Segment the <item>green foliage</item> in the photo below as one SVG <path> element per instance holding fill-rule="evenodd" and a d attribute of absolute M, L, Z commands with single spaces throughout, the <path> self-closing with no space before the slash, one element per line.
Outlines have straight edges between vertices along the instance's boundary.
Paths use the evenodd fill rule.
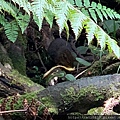
<path fill-rule="evenodd" d="M 33 14 L 35 17 L 34 18 L 36 22 L 37 22 L 37 24 L 41 30 L 42 23 L 44 16 L 44 8 L 46 7 L 47 3 L 45 0 L 36 0 L 34 1 L 33 1 L 31 5 L 32 5 L 32 9 L 31 9 L 33 13 Z M 36 18 L 38 19 L 35 19 Z M 36 20 L 37 20 L 38 21 L 36 21 Z"/>
<path fill-rule="evenodd" d="M 18 35 L 18 27 L 16 23 L 16 21 L 11 21 L 13 22 L 7 22 L 6 26 L 5 24 L 4 27 L 6 36 L 7 34 L 8 39 L 12 41 L 13 43 L 15 41 Z M 14 37 L 13 38 L 13 36 L 14 36 Z"/>
<path fill-rule="evenodd" d="M 27 14 L 23 15 L 20 13 L 19 12 L 19 17 L 18 15 L 16 19 L 18 24 L 21 29 L 22 33 L 24 33 L 24 31 L 27 27 L 29 23 L 30 19 L 29 15 Z"/>
<path fill-rule="evenodd" d="M 94 2 L 89 3 L 91 2 L 88 0 L 67 0 L 73 5 L 74 5 L 86 15 L 90 17 L 96 22 L 97 22 L 98 16 L 100 20 L 103 21 L 105 17 L 105 19 L 111 18 L 110 19 L 120 18 L 120 15 L 118 13 L 111 9 L 106 7 L 107 6 L 104 6 L 99 3 L 98 4 Z"/>
<path fill-rule="evenodd" d="M 72 81 L 76 80 L 76 78 L 71 74 L 66 74 L 65 77 L 67 80 Z"/>
<path fill-rule="evenodd" d="M 76 57 L 76 60 L 81 64 L 86 66 L 90 66 L 92 64 L 83 59 Z"/>
<path fill-rule="evenodd" d="M 0 3 L 0 24 L 2 24 L 5 30 L 5 33 L 9 40 L 13 42 L 15 42 L 17 38 L 19 30 L 19 26 L 21 29 L 22 33 L 23 33 L 27 26 L 28 26 L 30 18 L 31 17 L 26 14 L 23 15 L 21 11 L 20 13 L 20 9 L 15 6 L 15 5 L 10 2 L 6 2 L 5 0 L 1 0 Z M 20 0 L 19 1 L 15 0 L 12 1 L 17 3 L 18 1 L 21 7 L 22 5 L 23 4 L 24 6 L 24 10 L 25 8 L 26 12 L 28 12 L 26 8 L 25 7 L 27 5 L 27 1 L 26 4 L 24 3 L 20 3 L 24 1 L 24 0 L 20 2 Z M 9 20 L 4 17 L 6 15 L 2 12 L 4 11 L 5 13 L 6 11 L 9 16 L 10 17 L 9 19 L 11 20 Z M 13 20 L 10 16 L 10 15 L 14 18 Z"/>
<path fill-rule="evenodd" d="M 29 0 L 12 0 L 12 1 L 15 5 L 16 3 L 20 5 L 19 6 L 23 8 L 26 12 L 27 13 L 30 15 L 31 6 L 29 2 L 27 1 Z"/>
<path fill-rule="evenodd" d="M 75 39 L 77 39 L 79 36 L 83 28 L 86 30 L 88 42 L 90 44 L 95 36 L 97 40 L 98 44 L 101 48 L 101 50 L 104 50 L 107 44 L 110 52 L 113 51 L 118 58 L 120 58 L 120 49 L 117 44 L 115 40 L 111 39 L 109 35 L 108 35 L 92 20 L 90 18 L 83 14 L 83 10 L 84 12 L 86 8 L 91 8 L 91 10 L 87 12 L 90 13 L 91 17 L 94 18 L 98 16 L 103 22 L 103 20 L 104 16 L 107 20 L 109 16 L 111 19 L 116 18 L 120 18 L 120 15 L 118 14 L 114 11 L 109 8 L 105 8 L 107 7 L 100 5 L 102 4 L 97 4 L 94 2 L 90 3 L 89 0 L 87 0 L 80 2 L 82 0 L 75 0 L 75 4 L 72 0 L 69 0 L 76 5 L 77 6 L 79 6 L 77 8 L 75 7 L 67 1 L 55 0 L 35 0 L 30 3 L 28 0 L 10 0 L 13 2 L 6 2 L 5 0 L 1 0 L 0 3 L 0 15 L 3 16 L 4 16 L 3 10 L 13 17 L 16 22 L 16 24 L 13 22 L 8 23 L 13 25 L 9 25 L 5 24 L 5 21 L 9 21 L 3 18 L 2 16 L 0 19 L 0 22 L 3 26 L 5 29 L 5 31 L 9 29 L 12 29 L 12 32 L 16 34 L 15 35 L 13 39 L 9 36 L 11 36 L 11 33 L 5 32 L 8 34 L 6 34 L 9 39 L 14 42 L 16 38 L 18 29 L 16 28 L 17 26 L 21 28 L 22 33 L 23 33 L 27 26 L 29 22 L 30 18 L 30 11 L 33 15 L 33 18 L 36 23 L 39 27 L 39 31 L 41 28 L 43 19 L 45 18 L 52 28 L 53 20 L 54 17 L 59 27 L 59 35 L 65 27 L 66 30 L 67 36 L 68 34 L 67 39 L 69 36 L 69 28 L 67 22 L 69 20 L 71 27 L 75 35 Z M 23 11 L 24 9 L 25 14 L 21 13 L 20 9 L 16 7 L 16 3 Z M 94 20 L 97 21 L 97 20 L 98 19 Z M 4 26 L 8 25 L 7 26 L 7 27 Z"/>
<path fill-rule="evenodd" d="M 116 20 L 107 20 L 103 22 L 103 28 L 106 30 L 108 34 L 113 33 L 115 34 L 118 29 L 119 29 L 120 25 L 120 20 L 114 21 Z"/>

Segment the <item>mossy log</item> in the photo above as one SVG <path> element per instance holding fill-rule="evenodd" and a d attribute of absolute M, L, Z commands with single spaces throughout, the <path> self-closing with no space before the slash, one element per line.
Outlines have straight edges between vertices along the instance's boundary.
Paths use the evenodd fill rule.
<path fill-rule="evenodd" d="M 47 98 L 51 99 L 52 103 L 57 111 L 59 113 L 74 112 L 87 113 L 88 110 L 95 107 L 102 106 L 104 101 L 109 98 L 113 96 L 119 96 L 120 94 L 120 75 L 118 74 L 113 74 L 115 75 L 111 75 L 99 76 L 82 78 L 73 82 L 69 81 L 57 84 L 56 86 L 51 86 L 41 91 L 37 95 L 40 101 L 41 99 L 39 98 Z M 52 107 L 50 106 L 49 106 L 50 108 Z M 45 104 L 47 103 L 42 103 Z"/>
<path fill-rule="evenodd" d="M 16 93 L 23 94 L 20 96 L 20 100 L 18 100 L 18 104 L 19 103 L 21 102 L 21 106 L 24 99 L 29 99 L 31 102 L 33 98 L 36 99 L 41 102 L 44 107 L 47 107 L 49 111 L 57 114 L 59 113 L 60 114 L 74 112 L 87 113 L 88 110 L 95 107 L 103 106 L 103 102 L 107 99 L 113 96 L 119 96 L 120 94 L 120 89 L 119 85 L 120 81 L 120 75 L 118 74 L 110 75 L 98 76 L 90 77 L 86 77 L 72 81 L 68 81 L 60 83 L 54 86 L 49 86 L 49 87 L 45 89 L 41 86 L 33 82 L 28 78 L 22 75 L 18 72 L 14 70 L 10 70 L 1 64 L 0 65 L 0 97 L 6 97 L 12 95 Z M 20 105 L 15 108 L 19 109 Z"/>
<path fill-rule="evenodd" d="M 16 70 L 7 68 L 9 67 L 9 63 L 8 66 L 6 63 L 4 67 L 0 62 L 0 98 L 6 97 L 17 94 L 17 93 L 22 94 L 32 92 L 39 91 L 44 89 L 44 87 L 33 82 L 27 77 L 23 75 L 22 75 Z"/>

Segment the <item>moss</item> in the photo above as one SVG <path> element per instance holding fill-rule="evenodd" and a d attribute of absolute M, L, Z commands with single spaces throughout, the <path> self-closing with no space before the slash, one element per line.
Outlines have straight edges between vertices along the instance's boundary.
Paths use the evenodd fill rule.
<path fill-rule="evenodd" d="M 89 87 L 83 88 L 81 90 L 76 93 L 75 89 L 72 87 L 71 87 L 65 91 L 65 94 L 61 94 L 62 97 L 66 105 L 72 102 L 73 103 L 80 101 L 83 101 L 85 97 L 86 98 L 87 98 L 91 100 L 93 99 L 93 101 L 98 101 L 104 99 L 104 95 L 103 92 L 107 93 L 105 92 L 107 91 L 101 90 L 102 91 L 96 90 L 98 89 L 92 86 L 87 86 Z"/>
<path fill-rule="evenodd" d="M 47 107 L 49 112 L 51 113 L 58 114 L 58 109 L 56 105 L 51 96 L 46 96 L 48 97 L 44 97 L 40 99 L 40 101 L 43 105 L 44 109 L 45 108 Z M 41 111 L 40 109 L 39 111 Z"/>
<path fill-rule="evenodd" d="M 17 71 L 15 70 L 11 70 L 13 71 L 9 73 L 9 77 L 13 79 L 13 81 L 11 82 L 16 83 L 14 82 L 18 83 L 19 81 L 19 83 L 27 85 L 29 87 L 35 86 L 37 89 L 37 84 L 36 84 L 27 77 L 22 75 Z M 39 91 L 43 90 L 45 88 L 42 86 L 38 85 L 39 89 Z"/>
<path fill-rule="evenodd" d="M 87 114 L 90 115 L 101 115 L 104 109 L 104 107 L 100 107 L 96 108 L 93 108 L 89 110 Z"/>

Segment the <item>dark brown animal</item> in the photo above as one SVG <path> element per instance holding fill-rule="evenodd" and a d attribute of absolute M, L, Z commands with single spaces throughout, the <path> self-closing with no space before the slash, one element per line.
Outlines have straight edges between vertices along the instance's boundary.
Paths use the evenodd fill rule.
<path fill-rule="evenodd" d="M 72 54 L 72 49 L 70 43 L 61 38 L 56 38 L 58 39 L 53 40 L 49 46 L 48 49 L 48 53 L 56 64 L 58 65 L 62 65 L 68 67 L 73 67 L 73 64 L 75 60 L 74 56 Z"/>

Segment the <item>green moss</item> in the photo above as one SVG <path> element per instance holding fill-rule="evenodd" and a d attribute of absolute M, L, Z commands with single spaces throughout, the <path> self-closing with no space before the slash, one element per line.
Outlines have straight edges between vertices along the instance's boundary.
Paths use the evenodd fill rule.
<path fill-rule="evenodd" d="M 22 75 L 17 71 L 15 70 L 11 70 L 13 71 L 9 73 L 9 77 L 13 79 L 12 83 L 16 83 L 15 84 L 19 82 L 19 83 L 27 85 L 28 87 L 32 87 L 33 86 L 37 87 L 37 84 L 36 84 L 27 77 Z M 39 87 L 39 91 L 43 90 L 45 88 L 42 86 L 38 85 Z"/>
<path fill-rule="evenodd" d="M 85 97 L 86 99 L 86 97 L 90 99 L 94 99 L 94 101 L 98 101 L 99 100 L 104 99 L 103 91 L 104 92 L 106 93 L 106 91 L 101 90 L 101 92 L 96 88 L 92 86 L 88 86 L 88 87 L 80 89 L 81 90 L 76 93 L 75 89 L 72 87 L 71 87 L 68 89 L 66 89 L 65 94 L 61 94 L 62 97 L 66 105 L 72 102 L 72 103 L 76 103 L 75 102 L 84 100 Z"/>
<path fill-rule="evenodd" d="M 101 115 L 102 111 L 103 113 L 104 107 L 99 107 L 97 108 L 93 108 L 89 110 L 87 114 L 90 115 Z"/>
<path fill-rule="evenodd" d="M 44 107 L 45 109 L 47 107 L 49 112 L 51 113 L 58 114 L 58 109 L 56 105 L 51 96 L 46 96 L 48 97 L 44 97 L 40 99 L 40 100 Z M 40 109 L 39 111 L 41 111 Z"/>

